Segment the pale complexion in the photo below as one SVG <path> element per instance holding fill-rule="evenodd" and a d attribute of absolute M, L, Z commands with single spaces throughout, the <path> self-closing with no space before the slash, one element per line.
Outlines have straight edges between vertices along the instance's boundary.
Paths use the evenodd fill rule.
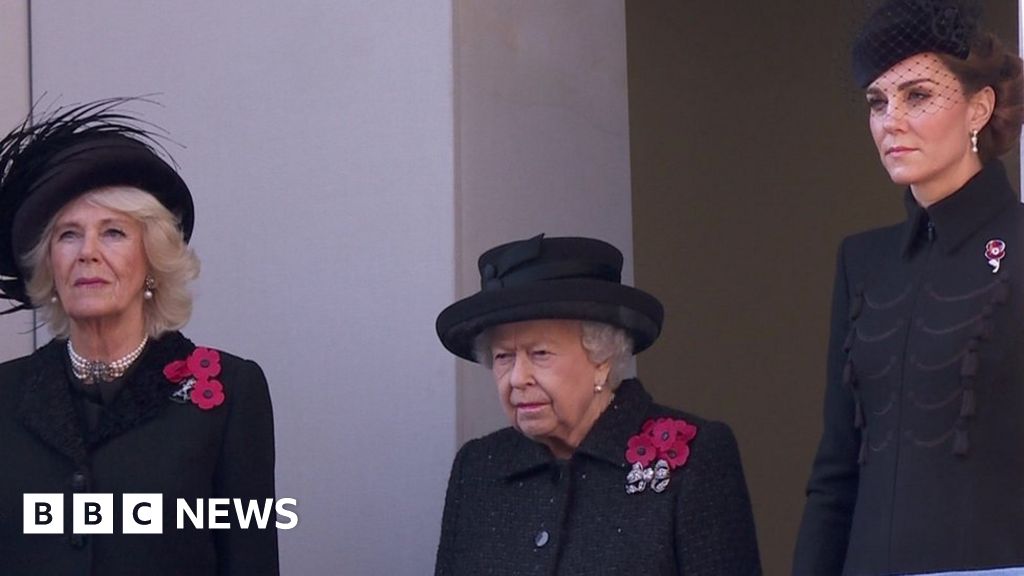
<path fill-rule="evenodd" d="M 597 393 L 594 388 L 607 382 L 610 366 L 608 362 L 598 363 L 591 361 L 582 345 L 581 322 L 570 320 L 536 320 L 498 325 L 491 331 L 492 372 L 496 382 L 500 400 L 512 426 L 528 437 L 547 446 L 557 458 L 568 459 L 588 433 L 597 419 L 610 403 L 612 395 L 607 386 Z"/>
<path fill-rule="evenodd" d="M 992 87 L 986 87 L 971 95 L 965 95 L 961 83 L 935 54 L 923 53 L 908 58 L 898 63 L 876 79 L 868 88 L 866 94 L 870 109 L 870 129 L 882 162 L 894 183 L 909 186 L 917 202 L 925 208 L 945 198 L 960 188 L 983 167 L 978 154 L 971 151 L 970 135 L 973 130 L 981 130 L 990 118 L 996 101 Z"/>
<path fill-rule="evenodd" d="M 78 353 L 92 360 L 112 361 L 129 353 L 139 344 L 144 335 L 143 295 L 147 266 L 141 224 L 125 214 L 95 205 L 80 197 L 66 205 L 55 218 L 55 224 L 49 244 L 51 267 L 60 304 L 70 319 L 70 338 Z"/>

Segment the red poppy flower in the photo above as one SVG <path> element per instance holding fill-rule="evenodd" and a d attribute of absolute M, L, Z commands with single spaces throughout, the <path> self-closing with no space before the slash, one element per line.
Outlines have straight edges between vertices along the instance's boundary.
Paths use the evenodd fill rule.
<path fill-rule="evenodd" d="M 678 423 L 677 430 L 677 438 L 685 442 L 688 442 L 697 436 L 697 427 L 688 423 L 684 420 L 677 420 L 676 423 Z"/>
<path fill-rule="evenodd" d="M 666 461 L 672 469 L 676 468 L 685 464 L 689 457 L 690 451 L 687 441 L 678 439 L 665 450 L 659 450 L 658 456 Z"/>
<path fill-rule="evenodd" d="M 197 405 L 200 409 L 209 410 L 223 403 L 225 397 L 222 384 L 216 380 L 210 380 L 202 379 L 197 381 L 191 393 L 190 397 L 193 403 Z"/>
<path fill-rule="evenodd" d="M 677 436 L 680 431 L 679 423 L 686 424 L 683 421 L 666 418 L 661 418 L 656 421 L 650 431 L 651 438 L 654 446 L 660 450 L 666 450 L 676 442 Z"/>
<path fill-rule="evenodd" d="M 166 365 L 163 371 L 166 378 L 173 383 L 178 383 L 190 376 L 191 373 L 185 360 L 176 360 Z"/>
<path fill-rule="evenodd" d="M 626 459 L 630 464 L 634 464 L 638 463 L 645 467 L 656 457 L 657 451 L 648 435 L 642 433 L 631 437 L 628 442 L 628 448 L 626 452 Z"/>
<path fill-rule="evenodd" d="M 187 359 L 188 368 L 196 379 L 201 381 L 205 379 L 211 378 L 219 374 L 221 369 L 219 358 L 219 353 L 215 350 L 198 346 Z"/>

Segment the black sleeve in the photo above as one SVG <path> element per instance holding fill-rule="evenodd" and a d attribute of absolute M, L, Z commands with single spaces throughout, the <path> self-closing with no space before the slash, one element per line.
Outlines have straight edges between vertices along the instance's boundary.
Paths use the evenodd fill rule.
<path fill-rule="evenodd" d="M 229 410 L 218 467 L 215 473 L 214 490 L 217 497 L 238 498 L 245 502 L 254 500 L 261 504 L 275 497 L 274 471 L 275 459 L 273 417 L 267 381 L 260 367 L 252 361 L 243 361 L 235 366 L 239 369 L 220 374 Z M 271 512 L 269 522 L 266 529 L 241 529 L 232 522 L 233 528 L 215 531 L 218 565 L 218 576 L 277 576 L 279 572 L 277 535 L 275 524 L 275 514 Z"/>
<path fill-rule="evenodd" d="M 452 576 L 454 572 L 454 564 L 456 557 L 457 530 L 458 514 L 461 502 L 462 463 L 466 448 L 464 446 L 457 454 L 453 463 L 447 489 L 443 513 L 441 534 L 435 564 L 435 576 Z"/>
<path fill-rule="evenodd" d="M 858 460 L 861 438 L 860 433 L 854 426 L 854 402 L 851 392 L 843 385 L 842 376 L 847 357 L 844 346 L 850 327 L 850 298 L 849 281 L 846 266 L 846 241 L 839 249 L 832 303 L 823 432 L 806 490 L 807 498 L 797 543 L 793 566 L 793 576 L 826 576 L 842 574 L 858 486 L 859 470 Z"/>
<path fill-rule="evenodd" d="M 761 569 L 751 504 L 742 468 L 738 447 L 732 432 L 726 424 L 709 422 L 701 427 L 693 444 L 690 460 L 683 468 L 689 468 L 682 478 L 684 482 L 677 501 L 676 510 L 675 543 L 679 574 L 687 576 L 752 576 L 761 574 Z"/>

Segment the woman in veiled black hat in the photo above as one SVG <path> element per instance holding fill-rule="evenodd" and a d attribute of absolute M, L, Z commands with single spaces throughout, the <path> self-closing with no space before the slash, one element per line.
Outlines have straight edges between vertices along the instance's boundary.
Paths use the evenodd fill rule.
<path fill-rule="evenodd" d="M 978 7 L 968 2 L 949 0 L 889 0 L 867 20 L 853 48 L 854 77 L 867 95 L 870 129 L 882 163 L 894 182 L 905 186 L 906 221 L 846 238 L 839 251 L 833 303 L 824 430 L 807 489 L 807 500 L 792 572 L 799 575 L 917 574 L 1002 569 L 1018 575 L 1024 568 L 1024 271 L 1024 211 L 998 158 L 1019 141 L 1022 121 L 1022 66 L 1020 58 L 1003 48 L 993 35 L 977 29 Z"/>
<path fill-rule="evenodd" d="M 157 151 L 159 147 L 141 125 L 123 112 L 124 100 L 107 100 L 56 111 L 38 122 L 28 121 L 0 141 L 0 267 L 2 296 L 18 304 L 7 311 L 37 307 L 56 338 L 29 356 L 0 365 L 0 537 L 0 572 L 12 576 L 80 574 L 102 576 L 138 575 L 243 576 L 278 574 L 277 542 L 272 513 L 269 527 L 241 529 L 230 511 L 225 529 L 197 529 L 187 517 L 179 530 L 176 499 L 183 498 L 204 523 L 208 498 L 238 498 L 246 508 L 252 499 L 262 508 L 274 497 L 274 453 L 272 413 L 266 380 L 257 364 L 211 348 L 196 346 L 178 331 L 189 319 L 192 301 L 186 286 L 198 273 L 199 261 L 187 244 L 193 230 L 193 201 L 187 185 Z M 83 534 L 71 527 L 75 494 L 111 494 L 114 508 L 100 511 L 111 523 L 102 534 Z M 53 526 L 57 534 L 25 534 L 22 521 L 36 510 L 24 494 L 54 494 L 64 502 L 64 525 Z M 162 494 L 162 523 L 155 506 L 121 510 L 123 497 Z M 162 534 L 129 534 L 131 517 Z"/>
<path fill-rule="evenodd" d="M 480 256 L 481 291 L 446 308 L 437 318 L 437 331 L 444 346 L 455 355 L 490 368 L 511 427 L 467 443 L 457 454 L 449 481 L 435 574 L 449 576 L 556 574 L 565 575 L 626 574 L 749 575 L 761 573 L 750 503 L 735 440 L 728 426 L 655 404 L 637 379 L 622 379 L 630 357 L 652 345 L 660 333 L 663 309 L 655 297 L 619 282 L 623 255 L 606 242 L 585 238 L 547 238 L 540 236 L 495 247 Z"/>

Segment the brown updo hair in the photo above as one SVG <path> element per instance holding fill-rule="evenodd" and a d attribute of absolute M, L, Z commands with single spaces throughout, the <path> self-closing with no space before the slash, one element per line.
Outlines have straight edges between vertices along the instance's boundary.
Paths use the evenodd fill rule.
<path fill-rule="evenodd" d="M 989 122 L 978 132 L 978 154 L 984 162 L 1008 153 L 1019 140 L 1024 119 L 1024 64 L 1019 56 L 1006 50 L 997 37 L 990 33 L 980 32 L 972 43 L 968 57 L 962 60 L 942 53 L 936 54 L 958 79 L 967 95 L 973 95 L 988 85 L 995 91 L 995 105 Z"/>

